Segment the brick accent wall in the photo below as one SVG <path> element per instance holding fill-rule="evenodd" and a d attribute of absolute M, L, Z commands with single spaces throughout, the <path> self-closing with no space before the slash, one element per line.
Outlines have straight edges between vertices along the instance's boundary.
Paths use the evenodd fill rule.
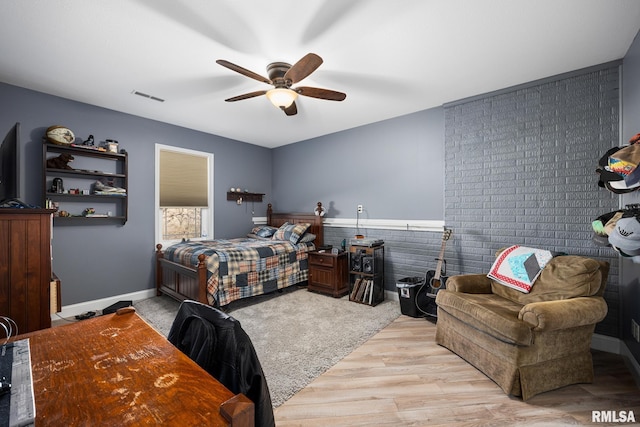
<path fill-rule="evenodd" d="M 618 144 L 619 120 L 618 66 L 610 65 L 551 80 L 547 80 L 445 106 L 445 224 L 454 230 L 447 257 L 451 274 L 487 272 L 499 248 L 515 244 L 544 248 L 606 260 L 612 264 L 605 296 L 609 307 L 607 319 L 597 326 L 596 333 L 619 337 L 619 295 L 618 258 L 612 250 L 595 245 L 592 241 L 591 222 L 597 217 L 618 207 L 618 197 L 598 186 L 595 170 L 599 158 L 611 147 Z"/>

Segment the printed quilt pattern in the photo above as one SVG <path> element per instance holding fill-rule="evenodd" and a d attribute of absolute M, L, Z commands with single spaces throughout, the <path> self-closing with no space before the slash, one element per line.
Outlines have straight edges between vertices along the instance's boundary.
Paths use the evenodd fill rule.
<path fill-rule="evenodd" d="M 555 254 L 551 251 L 514 245 L 504 250 L 495 261 L 488 275 L 488 277 L 503 285 L 514 289 L 524 293 L 529 293 L 534 283 L 548 262 L 552 259 Z"/>
<path fill-rule="evenodd" d="M 166 259 L 191 267 L 198 266 L 198 256 L 203 253 L 206 257 L 207 272 L 207 290 L 209 303 L 213 305 L 217 301 L 221 307 L 241 298 L 259 295 L 290 286 L 308 280 L 308 252 L 316 248 L 312 243 L 304 243 L 294 244 L 287 241 L 269 241 L 245 238 L 223 239 L 209 241 L 183 242 L 167 248 L 164 255 Z"/>

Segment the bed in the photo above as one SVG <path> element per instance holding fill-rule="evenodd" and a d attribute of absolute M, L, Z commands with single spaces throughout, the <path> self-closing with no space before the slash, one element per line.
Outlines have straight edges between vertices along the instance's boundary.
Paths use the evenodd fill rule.
<path fill-rule="evenodd" d="M 223 307 L 236 300 L 268 293 L 298 284 L 306 284 L 308 277 L 308 253 L 323 245 L 323 216 L 312 213 L 274 213 L 270 203 L 267 209 L 267 227 L 261 226 L 254 227 L 250 236 L 231 239 L 223 239 L 204 241 L 182 242 L 171 246 L 163 250 L 161 244 L 156 244 L 156 286 L 158 295 L 164 294 L 179 300 L 191 299 L 217 307 Z M 267 231 L 269 226 L 279 230 L 271 237 L 262 233 Z M 297 235 L 303 227 L 298 225 L 309 223 L 309 227 L 301 236 Z M 322 205 L 319 201 L 315 212 L 322 212 Z M 294 243 L 299 236 L 302 240 Z M 308 241 L 314 236 L 314 241 Z"/>

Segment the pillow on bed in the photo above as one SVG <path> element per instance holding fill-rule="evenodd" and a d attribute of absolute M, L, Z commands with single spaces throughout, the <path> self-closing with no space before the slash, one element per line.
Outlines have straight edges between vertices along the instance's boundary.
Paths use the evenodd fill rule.
<path fill-rule="evenodd" d="M 304 223 L 292 224 L 285 222 L 274 234 L 272 237 L 273 240 L 290 240 L 293 244 L 297 244 L 301 238 L 310 226 L 310 223 Z"/>
<path fill-rule="evenodd" d="M 262 237 L 254 233 L 249 233 L 248 232 L 247 237 L 251 239 L 262 240 L 272 240 L 272 238 L 270 237 Z"/>
<path fill-rule="evenodd" d="M 310 243 L 316 240 L 316 235 L 312 233 L 306 232 L 300 239 L 298 242 L 299 243 Z"/>
<path fill-rule="evenodd" d="M 254 234 L 260 237 L 270 238 L 278 229 L 277 227 L 274 227 L 266 225 L 260 225 L 255 227 L 251 230 L 251 234 Z"/>

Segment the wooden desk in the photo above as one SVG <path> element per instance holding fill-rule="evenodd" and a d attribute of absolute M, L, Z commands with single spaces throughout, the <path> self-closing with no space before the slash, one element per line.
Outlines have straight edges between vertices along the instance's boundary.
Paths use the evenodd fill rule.
<path fill-rule="evenodd" d="M 134 312 L 125 314 L 111 314 L 67 325 L 29 333 L 16 337 L 30 339 L 37 426 L 127 426 L 131 425 L 224 426 L 231 425 L 220 412 L 228 413 L 233 426 L 253 425 L 254 405 L 243 395 L 235 395 L 170 343 Z"/>

